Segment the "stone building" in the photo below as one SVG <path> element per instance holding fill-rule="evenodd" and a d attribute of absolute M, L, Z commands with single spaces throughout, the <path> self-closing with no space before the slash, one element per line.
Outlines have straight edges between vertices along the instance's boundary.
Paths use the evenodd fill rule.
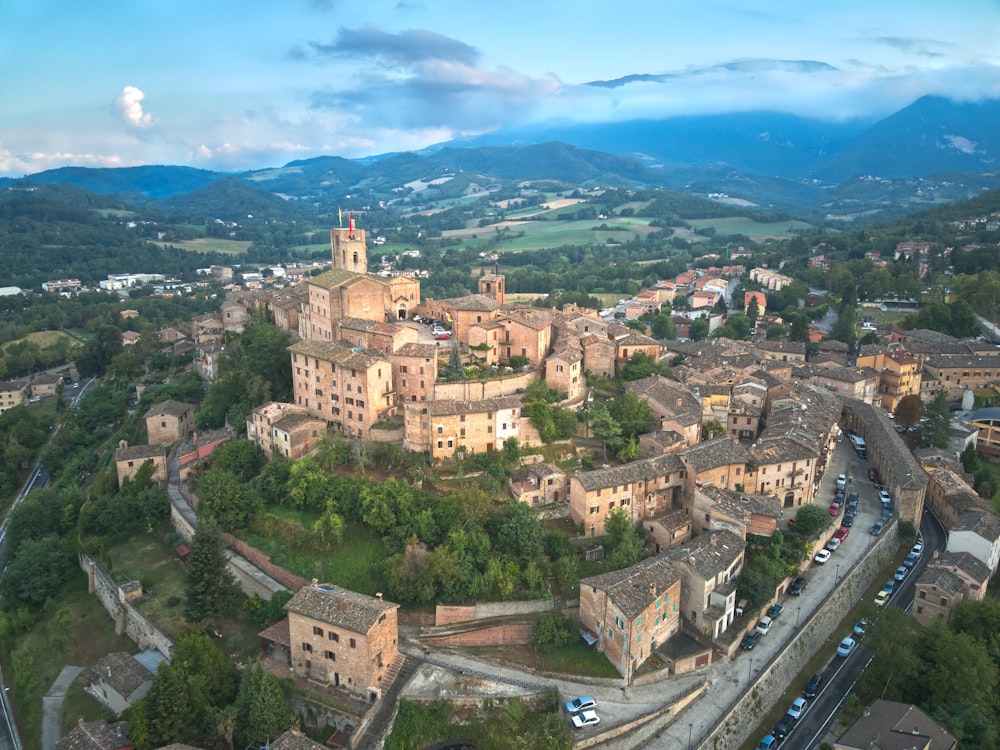
<path fill-rule="evenodd" d="M 301 588 L 287 604 L 291 671 L 320 683 L 340 687 L 374 702 L 381 695 L 383 679 L 390 664 L 398 657 L 397 604 L 386 601 L 379 595 L 371 597 L 332 585 L 315 583 Z"/>
<path fill-rule="evenodd" d="M 161 445 L 168 446 L 179 440 L 186 438 L 194 431 L 194 417 L 195 407 L 191 404 L 171 400 L 167 400 L 150 407 L 145 416 L 148 444 L 153 445 Z"/>
<path fill-rule="evenodd" d="M 397 404 L 428 401 L 432 400 L 438 371 L 438 348 L 431 344 L 405 343 L 388 356 L 391 364 Z"/>
<path fill-rule="evenodd" d="M 28 381 L 0 381 L 0 413 L 20 405 L 27 402 L 29 386 Z"/>
<path fill-rule="evenodd" d="M 450 458 L 461 449 L 468 453 L 482 453 L 502 449 L 505 441 L 512 437 L 519 438 L 522 406 L 520 396 L 505 396 L 476 401 L 442 400 L 404 404 L 404 448 L 428 454 L 432 460 Z"/>
<path fill-rule="evenodd" d="M 312 452 L 326 433 L 327 425 L 324 420 L 310 416 L 307 409 L 298 405 L 278 402 L 271 402 L 253 410 L 246 424 L 248 438 L 256 444 L 269 461 L 276 454 L 292 460 L 300 458 Z"/>
<path fill-rule="evenodd" d="M 159 444 L 130 446 L 124 444 L 115 450 L 115 461 L 119 488 L 125 479 L 133 477 L 145 463 L 153 463 L 152 481 L 165 482 L 167 479 L 167 452 L 165 446 Z"/>

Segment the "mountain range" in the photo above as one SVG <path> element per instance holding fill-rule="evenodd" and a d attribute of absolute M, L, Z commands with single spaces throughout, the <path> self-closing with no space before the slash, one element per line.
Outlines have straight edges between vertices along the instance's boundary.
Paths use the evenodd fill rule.
<path fill-rule="evenodd" d="M 764 208 L 817 216 L 897 215 L 944 201 L 969 197 L 1000 185 L 1000 100 L 957 102 L 938 97 L 924 97 L 879 122 L 807 119 L 777 112 L 752 112 L 601 124 L 523 128 L 442 143 L 415 153 L 386 154 L 357 161 L 330 156 L 290 162 L 284 166 L 229 175 L 180 165 L 100 169 L 69 167 L 38 173 L 22 180 L 0 180 L 0 184 L 70 184 L 98 194 L 115 195 L 127 203 L 161 203 L 169 211 L 189 202 L 180 197 L 204 190 L 226 178 L 236 178 L 261 192 L 320 208 L 351 201 L 394 201 L 436 178 L 451 176 L 451 190 L 525 181 L 549 180 L 577 186 L 607 185 L 663 188 L 701 195 L 722 193 Z M 622 81 L 604 81 L 591 84 L 613 87 Z M 243 207 L 252 212 L 254 200 L 246 197 Z"/>

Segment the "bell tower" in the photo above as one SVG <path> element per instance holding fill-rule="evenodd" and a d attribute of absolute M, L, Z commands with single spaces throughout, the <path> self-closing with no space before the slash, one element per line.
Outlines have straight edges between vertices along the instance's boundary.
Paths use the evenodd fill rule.
<path fill-rule="evenodd" d="M 504 275 L 495 273 L 482 275 L 478 281 L 478 293 L 483 296 L 488 297 L 501 304 L 504 304 L 504 289 L 505 279 Z"/>
<path fill-rule="evenodd" d="M 332 263 L 334 269 L 340 269 L 362 274 L 367 274 L 367 254 L 365 236 L 365 231 L 356 227 L 352 216 L 347 227 L 331 228 L 330 236 Z"/>

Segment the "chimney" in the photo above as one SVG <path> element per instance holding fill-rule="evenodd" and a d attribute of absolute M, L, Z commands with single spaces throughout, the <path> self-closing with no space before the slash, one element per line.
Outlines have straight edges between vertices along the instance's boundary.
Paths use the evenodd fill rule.
<path fill-rule="evenodd" d="M 717 546 L 718 542 L 717 534 L 712 534 L 710 540 L 713 547 Z"/>
<path fill-rule="evenodd" d="M 651 582 L 650 585 L 650 595 L 654 597 L 655 597 L 657 592 L 656 590 L 656 586 L 655 582 Z"/>
<path fill-rule="evenodd" d="M 377 592 L 374 597 L 380 601 L 384 600 L 383 599 L 383 593 L 381 592 Z"/>

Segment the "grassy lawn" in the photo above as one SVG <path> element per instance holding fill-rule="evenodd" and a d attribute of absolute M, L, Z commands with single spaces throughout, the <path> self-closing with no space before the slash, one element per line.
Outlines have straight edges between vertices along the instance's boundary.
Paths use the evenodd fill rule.
<path fill-rule="evenodd" d="M 86 579 L 82 572 L 63 589 L 62 595 L 48 604 L 39 619 L 26 634 L 18 638 L 17 646 L 3 645 L 7 684 L 11 687 L 18 723 L 22 731 L 26 750 L 39 750 L 41 743 L 42 699 L 65 665 L 88 667 L 110 651 L 136 652 L 135 646 L 128 638 L 114 634 L 114 623 L 97 598 L 87 593 Z M 103 714 L 97 702 L 82 693 L 82 685 L 79 696 L 75 693 L 63 714 L 74 723 L 78 714 L 88 718 L 100 718 Z"/>
<path fill-rule="evenodd" d="M 130 580 L 139 580 L 147 593 L 152 595 L 139 601 L 137 605 L 140 611 L 155 622 L 165 632 L 175 640 L 190 627 L 183 616 L 186 574 L 173 551 L 166 546 L 158 534 L 141 534 L 108 549 L 103 566 L 118 584 Z"/>
<path fill-rule="evenodd" d="M 52 331 L 32 332 L 21 338 L 7 343 L 3 345 L 4 352 L 10 347 L 25 341 L 36 344 L 43 350 L 57 344 L 61 341 L 65 341 L 70 347 L 79 345 L 79 340 L 75 337 L 65 332 L 53 330 Z"/>
<path fill-rule="evenodd" d="M 242 532 L 241 538 L 269 555 L 274 563 L 307 579 L 315 578 L 372 596 L 382 589 L 372 570 L 385 559 L 385 551 L 380 539 L 366 527 L 348 524 L 345 528 L 342 542 L 338 545 L 328 544 L 310 529 L 315 518 L 292 509 L 279 507 L 265 516 L 252 531 Z"/>
<path fill-rule="evenodd" d="M 198 238 L 191 240 L 152 243 L 164 247 L 170 246 L 189 251 L 202 253 L 215 252 L 236 255 L 243 253 L 253 244 L 249 241 L 240 241 L 217 238 Z"/>

